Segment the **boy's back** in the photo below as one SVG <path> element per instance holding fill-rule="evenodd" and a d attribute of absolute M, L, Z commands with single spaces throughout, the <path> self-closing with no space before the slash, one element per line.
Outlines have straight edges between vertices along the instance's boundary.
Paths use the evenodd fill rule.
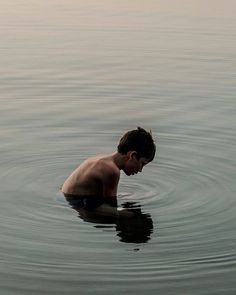
<path fill-rule="evenodd" d="M 108 155 L 100 155 L 89 158 L 82 163 L 67 179 L 63 185 L 61 189 L 63 193 L 72 195 L 83 196 L 100 196 L 104 197 L 117 195 L 117 187 L 120 175 L 120 170 L 115 163 L 115 158 L 114 160 L 115 153 Z"/>

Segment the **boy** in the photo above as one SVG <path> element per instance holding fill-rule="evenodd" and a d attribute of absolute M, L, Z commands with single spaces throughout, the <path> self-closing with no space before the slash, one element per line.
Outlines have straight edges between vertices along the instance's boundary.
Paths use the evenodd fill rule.
<path fill-rule="evenodd" d="M 116 206 L 117 202 L 117 189 L 120 176 L 120 171 L 123 170 L 125 174 L 129 176 L 141 172 L 144 166 L 154 159 L 156 148 L 151 134 L 139 126 L 137 129 L 129 131 L 121 138 L 116 152 L 106 155 L 99 155 L 86 159 L 67 179 L 61 189 L 67 199 L 71 205 L 77 205 L 86 209 L 95 209 L 104 203 L 110 204 Z"/>

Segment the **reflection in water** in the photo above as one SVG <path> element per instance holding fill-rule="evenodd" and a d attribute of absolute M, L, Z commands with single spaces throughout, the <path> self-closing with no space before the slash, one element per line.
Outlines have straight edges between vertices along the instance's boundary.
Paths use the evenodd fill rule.
<path fill-rule="evenodd" d="M 153 229 L 153 223 L 150 215 L 141 213 L 142 214 L 135 214 L 134 218 L 128 220 L 120 219 L 117 221 L 116 226 L 117 236 L 121 237 L 120 238 L 120 241 L 128 243 L 146 243 L 150 238 L 151 233 L 152 235 Z"/>
<path fill-rule="evenodd" d="M 73 204 L 67 199 L 72 208 L 76 210 L 79 214 L 78 216 L 83 220 L 87 222 L 94 223 L 96 228 L 106 228 L 110 227 L 115 228 L 117 232 L 117 236 L 119 237 L 121 242 L 130 243 L 145 243 L 149 240 L 151 235 L 153 232 L 153 223 L 150 214 L 142 213 L 141 206 L 134 202 L 127 202 L 123 204 L 118 208 L 109 204 L 104 203 L 95 209 L 91 210 L 85 209 L 79 205 L 74 203 Z"/>
<path fill-rule="evenodd" d="M 144 243 L 148 241 L 153 231 L 153 223 L 150 214 L 143 213 L 141 210 L 141 206 L 134 202 L 128 202 L 121 205 L 124 209 L 129 210 L 134 214 L 133 218 L 130 218 L 127 222 L 127 219 L 119 218 L 116 223 L 116 227 L 117 235 L 118 236 L 120 237 L 120 241 L 128 243 Z"/>

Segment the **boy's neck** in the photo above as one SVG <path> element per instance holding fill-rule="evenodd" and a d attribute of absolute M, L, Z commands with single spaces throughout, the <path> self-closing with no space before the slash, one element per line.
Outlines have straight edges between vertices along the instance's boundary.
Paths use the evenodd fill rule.
<path fill-rule="evenodd" d="M 122 154 L 116 151 L 117 152 L 115 152 L 112 154 L 111 155 L 112 158 L 117 167 L 121 170 L 122 170 L 127 159 L 127 155 L 126 154 Z"/>

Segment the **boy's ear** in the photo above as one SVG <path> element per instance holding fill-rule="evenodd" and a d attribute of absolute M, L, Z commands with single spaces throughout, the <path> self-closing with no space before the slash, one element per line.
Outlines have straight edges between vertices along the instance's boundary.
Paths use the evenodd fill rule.
<path fill-rule="evenodd" d="M 129 151 L 127 155 L 128 155 L 128 159 L 133 159 L 135 156 L 137 159 L 137 152 L 135 151 Z"/>

